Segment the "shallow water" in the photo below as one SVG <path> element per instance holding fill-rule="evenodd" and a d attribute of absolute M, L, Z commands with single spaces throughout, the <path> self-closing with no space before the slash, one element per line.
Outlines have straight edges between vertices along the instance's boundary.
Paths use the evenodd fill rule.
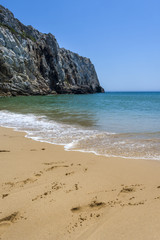
<path fill-rule="evenodd" d="M 160 93 L 126 93 L 111 93 L 84 95 L 56 95 L 52 96 L 6 97 L 0 97 L 0 126 L 12 127 L 18 130 L 22 130 L 27 132 L 27 136 L 36 140 L 48 142 L 55 144 L 60 144 L 64 145 L 66 149 L 86 151 L 109 156 L 118 156 L 130 158 L 139 158 L 160 160 Z"/>

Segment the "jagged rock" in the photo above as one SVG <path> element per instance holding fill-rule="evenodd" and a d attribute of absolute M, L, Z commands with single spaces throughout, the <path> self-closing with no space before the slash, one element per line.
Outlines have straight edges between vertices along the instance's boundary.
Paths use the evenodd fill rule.
<path fill-rule="evenodd" d="M 89 59 L 81 56 L 66 49 L 60 48 L 55 38 L 51 33 L 47 34 L 40 33 L 39 31 L 30 26 L 25 26 L 18 20 L 14 16 L 9 10 L 0 5 L 0 95 L 40 95 L 60 93 L 79 93 L 77 94 L 103 92 L 104 90 L 100 85 L 93 65 Z"/>

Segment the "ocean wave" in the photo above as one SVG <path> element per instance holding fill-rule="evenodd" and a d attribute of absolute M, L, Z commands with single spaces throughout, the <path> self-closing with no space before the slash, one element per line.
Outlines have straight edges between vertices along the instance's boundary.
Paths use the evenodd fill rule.
<path fill-rule="evenodd" d="M 14 113 L 7 111 L 0 111 L 0 125 L 4 127 L 8 127 L 13 128 L 18 131 L 24 131 L 27 133 L 27 137 L 30 137 L 39 140 L 43 140 L 48 141 L 51 143 L 66 145 L 74 140 L 82 139 L 84 135 L 85 136 L 87 137 L 94 134 L 97 131 L 86 130 L 88 129 L 79 128 L 75 126 L 72 126 L 65 124 L 58 123 L 52 120 L 48 120 L 46 116 L 38 116 L 31 114 L 24 114 Z"/>
<path fill-rule="evenodd" d="M 10 112 L 5 110 L 0 112 L 0 126 L 12 128 L 18 131 L 22 131 L 26 132 L 26 137 L 31 138 L 34 140 L 54 144 L 60 145 L 64 145 L 65 150 L 69 151 L 76 151 L 91 152 L 100 155 L 116 157 L 149 159 L 160 160 L 160 135 L 158 132 L 150 133 L 112 133 L 97 130 L 93 130 L 85 128 L 72 125 L 59 123 L 48 119 L 45 115 L 23 114 Z"/>

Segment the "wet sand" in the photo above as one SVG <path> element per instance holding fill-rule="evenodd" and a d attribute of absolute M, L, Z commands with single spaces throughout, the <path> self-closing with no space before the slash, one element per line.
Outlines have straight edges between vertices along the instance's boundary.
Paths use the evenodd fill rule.
<path fill-rule="evenodd" d="M 160 162 L 155 161 L 115 158 L 109 158 L 92 154 L 76 152 L 68 152 L 64 151 L 63 147 L 34 141 L 26 138 L 24 133 L 16 132 L 11 129 L 0 128 L 0 240 L 65 240 L 69 239 L 78 240 L 103 240 L 107 239 L 112 240 L 160 240 Z"/>

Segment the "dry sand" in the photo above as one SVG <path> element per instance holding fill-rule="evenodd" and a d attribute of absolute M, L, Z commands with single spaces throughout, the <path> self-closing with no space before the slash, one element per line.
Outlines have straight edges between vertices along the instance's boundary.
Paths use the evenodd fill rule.
<path fill-rule="evenodd" d="M 24 133 L 14 132 L 12 129 L 0 128 L 0 240 L 7 240 L 84 240 L 151 240 L 160 240 L 160 162 L 154 161 L 137 160 L 116 158 L 108 158 L 91 154 L 76 152 L 67 152 L 63 150 L 63 147 L 34 141 L 24 137 Z"/>

